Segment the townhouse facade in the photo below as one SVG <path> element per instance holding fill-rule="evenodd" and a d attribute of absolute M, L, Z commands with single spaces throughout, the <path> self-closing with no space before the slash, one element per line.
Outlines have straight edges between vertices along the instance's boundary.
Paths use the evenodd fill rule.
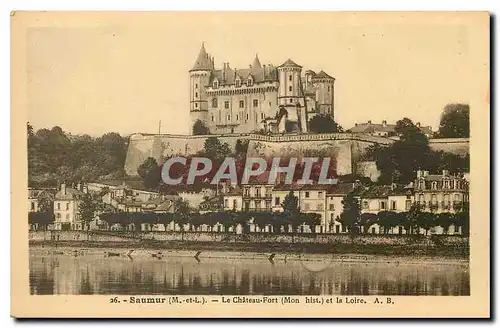
<path fill-rule="evenodd" d="M 80 185 L 76 188 L 67 187 L 65 183 L 62 183 L 59 191 L 55 194 L 54 201 L 54 211 L 55 219 L 53 229 L 56 230 L 81 230 L 83 227 L 83 223 L 80 216 L 79 207 L 83 193 L 80 189 Z"/>
<path fill-rule="evenodd" d="M 460 210 L 464 203 L 469 203 L 469 183 L 465 177 L 452 175 L 447 171 L 443 169 L 442 174 L 431 174 L 427 171 L 418 171 L 416 179 L 414 183 L 415 187 L 415 201 L 423 210 L 437 213 L 448 212 L 454 213 Z"/>

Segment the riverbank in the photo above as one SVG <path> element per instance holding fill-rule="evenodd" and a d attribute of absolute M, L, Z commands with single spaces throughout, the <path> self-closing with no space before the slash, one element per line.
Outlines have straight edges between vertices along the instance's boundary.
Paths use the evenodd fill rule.
<path fill-rule="evenodd" d="M 403 245 L 379 244 L 358 244 L 355 239 L 352 243 L 323 244 L 315 243 L 301 243 L 291 244 L 266 242 L 256 243 L 232 242 L 174 241 L 137 240 L 123 241 L 93 241 L 89 240 L 71 241 L 66 240 L 60 241 L 49 240 L 43 241 L 30 241 L 30 246 L 43 247 L 56 247 L 91 248 L 149 250 L 163 251 L 167 250 L 186 251 L 194 252 L 199 251 L 249 252 L 254 253 L 276 253 L 299 254 L 307 253 L 310 254 L 360 254 L 394 256 L 406 256 L 410 257 L 429 256 L 440 256 L 454 258 L 465 259 L 469 259 L 469 247 L 464 247 L 441 246 L 429 245 L 426 246 L 410 244 Z"/>
<path fill-rule="evenodd" d="M 446 235 L 425 236 L 421 235 L 359 235 L 352 238 L 345 234 L 263 234 L 252 233 L 248 234 L 193 232 L 125 232 L 103 231 L 32 231 L 29 235 L 30 246 L 38 246 L 92 248 L 115 248 L 169 250 L 206 251 L 214 250 L 242 252 L 288 253 L 293 254 L 300 253 L 323 254 L 359 254 L 417 256 L 438 256 L 464 258 L 469 258 L 469 238 L 460 236 Z"/>

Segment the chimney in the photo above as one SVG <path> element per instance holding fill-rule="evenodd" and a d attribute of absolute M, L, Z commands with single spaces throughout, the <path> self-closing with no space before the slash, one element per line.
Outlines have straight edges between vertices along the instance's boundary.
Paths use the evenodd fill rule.
<path fill-rule="evenodd" d="M 368 122 L 368 124 L 371 124 L 372 123 L 370 119 Z"/>
<path fill-rule="evenodd" d="M 62 195 L 65 196 L 66 194 L 66 184 L 64 183 L 62 183 L 60 189 Z"/>
<path fill-rule="evenodd" d="M 355 126 L 358 126 L 358 123 L 355 123 Z"/>
<path fill-rule="evenodd" d="M 415 126 L 420 128 L 420 122 L 417 122 L 416 124 L 417 125 Z"/>
<path fill-rule="evenodd" d="M 449 175 L 449 171 L 447 170 L 443 170 L 442 172 L 442 176 L 445 177 Z"/>
<path fill-rule="evenodd" d="M 421 170 L 417 170 L 417 178 L 421 178 L 422 176 L 422 171 Z"/>
<path fill-rule="evenodd" d="M 387 121 L 385 120 L 382 121 L 382 126 L 385 127 L 387 126 Z"/>

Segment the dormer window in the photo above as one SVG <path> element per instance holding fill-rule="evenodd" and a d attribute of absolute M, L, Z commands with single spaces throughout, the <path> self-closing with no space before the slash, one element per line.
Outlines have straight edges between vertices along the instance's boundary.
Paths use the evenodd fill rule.
<path fill-rule="evenodd" d="M 219 87 L 219 82 L 217 79 L 213 81 L 213 88 L 216 89 Z"/>
<path fill-rule="evenodd" d="M 247 86 L 252 86 L 253 84 L 253 80 L 251 76 L 247 79 Z"/>
<path fill-rule="evenodd" d="M 235 81 L 235 84 L 236 88 L 242 87 L 241 86 L 241 81 L 238 77 Z"/>

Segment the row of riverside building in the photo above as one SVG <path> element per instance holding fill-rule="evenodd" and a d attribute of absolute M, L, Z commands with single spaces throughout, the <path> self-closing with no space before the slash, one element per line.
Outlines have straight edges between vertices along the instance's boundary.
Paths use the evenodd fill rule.
<path fill-rule="evenodd" d="M 346 230 L 338 220 L 343 210 L 342 199 L 351 192 L 359 199 L 361 213 L 371 213 L 376 214 L 382 211 L 407 212 L 415 202 L 425 211 L 431 211 L 431 207 L 435 213 L 449 212 L 453 213 L 462 207 L 463 203 L 469 201 L 469 186 L 468 175 L 450 175 L 446 170 L 439 174 L 431 174 L 427 171 L 418 171 L 415 181 L 406 186 L 388 185 L 378 185 L 364 186 L 360 182 L 342 183 L 331 185 L 270 185 L 265 182 L 254 181 L 233 190 L 223 196 L 223 209 L 238 211 L 283 211 L 282 203 L 291 190 L 298 199 L 300 211 L 304 213 L 315 213 L 321 216 L 321 225 L 316 226 L 316 231 L 310 231 L 308 226 L 300 227 L 303 232 L 328 233 L 345 233 Z M 375 234 L 383 233 L 382 227 L 375 223 L 365 232 Z M 386 233 L 395 234 L 407 233 L 403 227 L 395 227 Z M 460 233 L 459 229 L 452 226 L 447 233 Z M 433 233 L 443 233 L 442 228 L 438 227 L 433 229 Z"/>
<path fill-rule="evenodd" d="M 468 175 L 450 175 L 447 170 L 437 174 L 430 174 L 426 171 L 418 171 L 414 181 L 406 186 L 390 185 L 364 185 L 358 181 L 350 182 L 341 182 L 331 185 L 288 185 L 282 184 L 272 185 L 261 179 L 256 179 L 238 187 L 225 186 L 214 190 L 211 185 L 198 191 L 190 190 L 179 190 L 176 195 L 165 195 L 132 187 L 124 182 L 90 183 L 68 187 L 64 184 L 55 189 L 29 189 L 29 212 L 39 211 L 42 203 L 52 202 L 55 220 L 48 229 L 57 230 L 80 230 L 84 228 L 79 213 L 79 204 L 84 193 L 100 193 L 106 211 L 131 212 L 153 212 L 158 213 L 175 212 L 175 199 L 183 199 L 189 202 L 190 206 L 201 213 L 218 211 L 255 212 L 268 212 L 283 211 L 282 203 L 291 190 L 297 198 L 300 210 L 304 213 L 317 213 L 321 218 L 321 223 L 312 230 L 306 225 L 299 227 L 299 232 L 310 233 L 346 233 L 346 229 L 338 220 L 343 210 L 342 201 L 347 194 L 353 193 L 359 201 L 361 213 L 371 213 L 376 214 L 382 211 L 407 212 L 415 202 L 425 210 L 437 213 L 448 212 L 453 213 L 469 201 L 469 182 Z M 398 234 L 406 234 L 404 227 L 395 227 L 386 232 L 377 224 L 372 224 L 365 233 L 377 234 L 381 233 Z M 460 234 L 461 230 L 452 226 L 446 232 L 440 227 L 431 228 L 432 233 Z M 111 229 L 99 221 L 99 212 L 91 225 L 91 229 Z M 167 227 L 141 226 L 141 230 L 153 230 L 166 231 Z M 209 231 L 221 231 L 221 226 Z M 267 227 L 264 231 L 271 231 L 271 227 Z M 175 223 L 170 229 L 176 230 Z M 259 231 L 255 227 L 250 231 Z"/>

